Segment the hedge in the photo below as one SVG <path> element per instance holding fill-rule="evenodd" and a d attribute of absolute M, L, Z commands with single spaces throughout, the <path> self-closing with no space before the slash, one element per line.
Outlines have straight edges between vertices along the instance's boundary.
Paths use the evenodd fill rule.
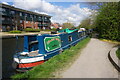
<path fill-rule="evenodd" d="M 14 31 L 9 31 L 9 33 L 22 33 L 22 31 L 16 30 L 12 30 Z"/>
<path fill-rule="evenodd" d="M 29 32 L 40 32 L 40 29 L 36 29 L 30 28 L 25 28 L 24 31 Z"/>

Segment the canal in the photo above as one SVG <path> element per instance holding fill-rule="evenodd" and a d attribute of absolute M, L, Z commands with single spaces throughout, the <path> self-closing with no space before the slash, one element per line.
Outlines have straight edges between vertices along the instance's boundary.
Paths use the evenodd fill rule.
<path fill-rule="evenodd" d="M 23 51 L 23 46 L 24 38 L 22 37 L 18 37 L 18 40 L 15 36 L 14 38 L 3 38 L 2 41 L 2 78 L 8 78 L 12 75 L 15 74 L 15 71 L 13 67 L 12 68 L 13 56 L 16 52 L 16 51 L 19 52 Z"/>

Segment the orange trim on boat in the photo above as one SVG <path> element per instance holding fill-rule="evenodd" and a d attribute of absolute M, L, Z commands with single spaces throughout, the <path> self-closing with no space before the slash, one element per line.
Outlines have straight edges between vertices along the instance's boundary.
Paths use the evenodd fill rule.
<path fill-rule="evenodd" d="M 27 68 L 36 66 L 41 64 L 45 62 L 43 61 L 38 61 L 40 62 L 28 63 L 23 63 L 18 65 L 19 68 Z"/>

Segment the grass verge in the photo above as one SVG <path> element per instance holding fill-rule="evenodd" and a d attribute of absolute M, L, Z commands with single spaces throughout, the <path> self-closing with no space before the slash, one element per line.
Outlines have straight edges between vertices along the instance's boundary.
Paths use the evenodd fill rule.
<path fill-rule="evenodd" d="M 120 48 L 118 48 L 117 52 L 116 50 L 116 55 L 119 59 L 120 61 Z"/>
<path fill-rule="evenodd" d="M 71 47 L 70 49 L 66 49 L 65 51 L 60 54 L 53 57 L 41 65 L 39 65 L 35 67 L 31 70 L 27 72 L 19 74 L 17 74 L 10 77 L 14 79 L 18 78 L 20 79 L 23 78 L 30 78 L 28 79 L 33 78 L 53 78 L 55 77 L 54 73 L 59 70 L 62 69 L 64 69 L 76 56 L 81 50 L 81 49 L 85 47 L 90 40 L 90 38 L 87 38 L 81 41 L 76 45 Z"/>
<path fill-rule="evenodd" d="M 24 31 L 29 32 L 40 32 L 40 29 L 29 28 L 25 28 Z"/>
<path fill-rule="evenodd" d="M 103 39 L 101 38 L 100 40 L 107 42 L 118 44 L 120 44 L 120 42 L 111 40 Z"/>

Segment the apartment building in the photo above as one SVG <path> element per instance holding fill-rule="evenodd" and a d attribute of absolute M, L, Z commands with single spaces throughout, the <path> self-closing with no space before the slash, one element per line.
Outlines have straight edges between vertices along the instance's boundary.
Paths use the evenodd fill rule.
<path fill-rule="evenodd" d="M 2 15 L 1 19 L 2 25 L 0 26 L 0 30 L 3 31 L 18 30 L 22 30 L 26 28 L 30 28 L 41 29 L 49 29 L 51 24 L 51 20 L 50 22 L 51 16 L 43 14 L 40 14 L 35 12 L 29 11 L 14 7 L 15 6 L 12 6 L 4 4 L 0 4 L 1 6 L 0 10 L 0 14 Z"/>

